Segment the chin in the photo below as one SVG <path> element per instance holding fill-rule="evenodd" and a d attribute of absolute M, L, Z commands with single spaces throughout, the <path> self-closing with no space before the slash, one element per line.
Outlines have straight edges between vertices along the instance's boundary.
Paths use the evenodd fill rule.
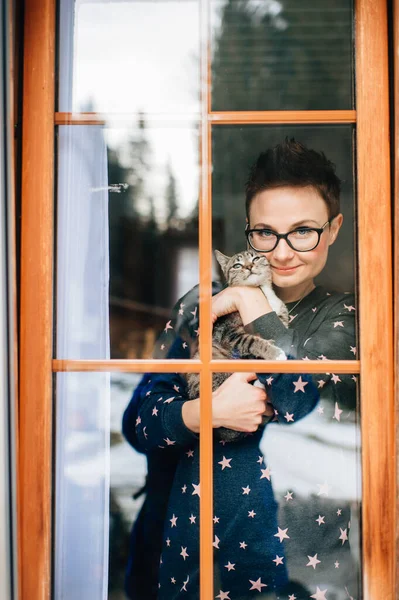
<path fill-rule="evenodd" d="M 306 279 L 300 279 L 296 277 L 285 276 L 281 276 L 277 275 L 277 276 L 273 277 L 273 283 L 276 287 L 283 288 L 288 288 L 297 286 L 307 281 Z"/>

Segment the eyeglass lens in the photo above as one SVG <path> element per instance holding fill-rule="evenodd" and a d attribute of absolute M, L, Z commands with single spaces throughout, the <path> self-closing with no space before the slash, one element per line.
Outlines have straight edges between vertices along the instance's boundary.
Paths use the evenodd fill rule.
<path fill-rule="evenodd" d="M 319 239 L 319 235 L 317 231 L 312 229 L 306 229 L 290 232 L 287 238 L 294 249 L 300 251 L 307 251 L 313 249 L 318 243 Z M 266 230 L 261 230 L 257 231 L 253 231 L 249 233 L 249 240 L 252 247 L 257 250 L 264 251 L 270 251 L 274 249 L 277 243 L 278 239 L 277 235 L 270 231 Z"/>

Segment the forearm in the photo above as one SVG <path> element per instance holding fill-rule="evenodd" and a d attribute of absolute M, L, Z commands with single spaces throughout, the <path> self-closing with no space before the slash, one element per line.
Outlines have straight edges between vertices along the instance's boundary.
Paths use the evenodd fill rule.
<path fill-rule="evenodd" d="M 269 313 L 273 312 L 271 307 L 267 299 L 260 288 L 254 288 L 249 287 L 245 288 L 240 288 L 239 293 L 239 298 L 238 309 L 244 326 L 254 321 L 260 317 Z"/>
<path fill-rule="evenodd" d="M 182 407 L 182 418 L 184 423 L 186 427 L 194 433 L 198 434 L 200 430 L 200 408 L 199 399 L 193 399 L 185 402 Z"/>
<path fill-rule="evenodd" d="M 182 410 L 187 401 L 182 378 L 176 374 L 154 374 L 152 381 L 143 389 L 136 424 L 136 433 L 140 443 L 147 451 L 153 448 L 162 447 L 184 447 L 193 443 L 197 438 L 194 432 L 186 426 L 182 414 Z"/>

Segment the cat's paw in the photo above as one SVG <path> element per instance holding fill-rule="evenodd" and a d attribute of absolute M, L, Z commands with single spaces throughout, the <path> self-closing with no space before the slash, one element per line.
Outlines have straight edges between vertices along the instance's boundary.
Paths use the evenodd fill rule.
<path fill-rule="evenodd" d="M 275 359 L 276 360 L 282 361 L 283 360 L 287 360 L 287 356 L 284 351 L 281 350 Z"/>

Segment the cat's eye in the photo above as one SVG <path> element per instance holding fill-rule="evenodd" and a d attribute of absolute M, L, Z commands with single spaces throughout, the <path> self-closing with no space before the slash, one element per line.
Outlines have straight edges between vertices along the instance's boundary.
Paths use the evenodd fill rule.
<path fill-rule="evenodd" d="M 254 263 L 258 261 L 258 259 L 259 261 L 261 257 L 257 256 L 255 256 L 254 258 L 253 256 L 253 261 Z"/>
<path fill-rule="evenodd" d="M 239 263 L 235 263 L 237 264 L 234 264 L 232 268 L 234 269 L 238 269 L 242 267 L 243 266 Z"/>

